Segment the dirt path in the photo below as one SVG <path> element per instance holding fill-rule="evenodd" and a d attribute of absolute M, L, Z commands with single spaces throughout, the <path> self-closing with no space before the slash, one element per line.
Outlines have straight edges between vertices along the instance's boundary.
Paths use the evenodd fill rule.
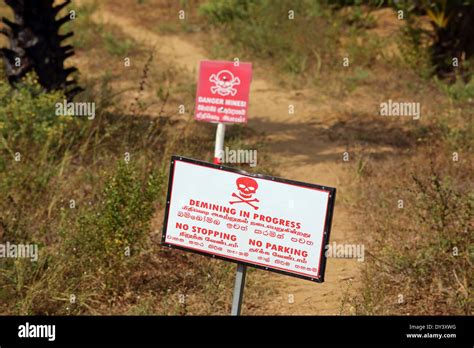
<path fill-rule="evenodd" d="M 308 91 L 289 91 L 277 86 L 257 74 L 252 82 L 250 106 L 249 126 L 266 134 L 267 149 L 270 153 L 271 158 L 278 166 L 278 173 L 285 178 L 327 185 L 338 188 L 339 192 L 336 202 L 331 240 L 340 243 L 358 243 L 351 222 L 350 212 L 345 205 L 343 196 L 344 188 L 349 180 L 342 157 L 345 148 L 336 144 L 328 139 L 324 130 L 336 121 L 329 105 L 315 105 L 306 102 Z M 328 259 L 326 274 L 326 283 L 318 284 L 307 281 L 263 271 L 255 272 L 255 276 L 267 277 L 267 284 L 277 290 L 276 298 L 262 299 L 260 304 L 266 314 L 300 314 L 304 315 L 325 314 L 338 314 L 341 306 L 341 300 L 351 280 L 356 287 L 359 280 L 359 263 L 353 259 Z M 94 14 L 95 20 L 125 28 L 124 32 L 139 43 L 149 47 L 156 47 L 161 56 L 192 73 L 195 72 L 199 61 L 206 58 L 205 52 L 193 44 L 178 36 L 172 35 L 161 36 L 139 25 L 132 19 L 104 11 Z M 291 115 L 288 112 L 289 105 L 294 105 L 295 113 Z"/>

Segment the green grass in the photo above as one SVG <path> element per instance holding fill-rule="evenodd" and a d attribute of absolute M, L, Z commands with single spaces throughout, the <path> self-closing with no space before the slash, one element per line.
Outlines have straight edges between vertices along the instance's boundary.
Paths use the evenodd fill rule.
<path fill-rule="evenodd" d="M 370 70 L 368 70 L 358 67 L 354 68 L 356 69 L 351 69 L 352 72 L 347 76 L 345 81 L 345 85 L 349 93 L 354 91 L 359 86 L 365 82 L 371 75 Z"/>
<path fill-rule="evenodd" d="M 462 79 L 458 79 L 452 84 L 447 84 L 443 82 L 438 79 L 435 79 L 435 82 L 439 89 L 448 95 L 453 101 L 458 102 L 465 102 L 474 103 L 474 80 L 470 80 L 469 82 L 465 83 Z"/>
<path fill-rule="evenodd" d="M 63 29 L 65 33 L 68 32 L 73 31 L 74 35 L 71 42 L 74 47 L 85 50 L 90 49 L 97 44 L 97 39 L 99 38 L 103 28 L 92 20 L 92 16 L 97 10 L 99 5 L 97 1 L 93 1 L 79 6 L 69 6 L 68 11 L 75 11 L 75 18 L 64 25 Z"/>
<path fill-rule="evenodd" d="M 111 55 L 122 57 L 126 56 L 130 52 L 131 48 L 135 46 L 134 42 L 130 39 L 121 39 L 116 36 L 111 32 L 106 31 L 102 35 L 104 46 L 107 52 Z"/>
<path fill-rule="evenodd" d="M 242 60 L 250 57 L 262 60 L 267 64 L 273 65 L 282 72 L 297 76 L 302 80 L 311 80 L 319 71 L 321 64 L 327 69 L 335 66 L 334 52 L 342 29 L 342 20 L 336 16 L 330 17 L 330 11 L 316 2 L 304 1 L 294 2 L 285 0 L 276 2 L 268 1 L 248 1 L 229 0 L 210 2 L 200 5 L 200 15 L 209 22 L 209 26 L 203 26 L 205 30 L 217 29 L 225 39 L 214 40 L 215 47 L 222 47 L 213 53 L 227 59 L 233 59 L 237 53 L 243 54 Z M 293 20 L 289 18 L 289 10 L 296 12 Z M 229 49 L 233 56 L 228 56 Z"/>

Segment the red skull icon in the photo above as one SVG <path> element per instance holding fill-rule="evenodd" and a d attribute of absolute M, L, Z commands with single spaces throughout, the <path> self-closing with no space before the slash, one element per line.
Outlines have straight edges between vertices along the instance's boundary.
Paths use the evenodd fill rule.
<path fill-rule="evenodd" d="M 253 179 L 246 177 L 241 177 L 236 180 L 237 188 L 243 198 L 248 199 L 252 198 L 252 195 L 256 193 L 256 191 L 258 188 L 258 183 Z"/>
<path fill-rule="evenodd" d="M 246 177 L 239 177 L 236 181 L 237 189 L 239 192 L 239 194 L 234 193 L 231 195 L 239 200 L 237 201 L 232 201 L 228 203 L 232 204 L 241 203 L 245 203 L 253 207 L 256 211 L 259 208 L 251 202 L 259 202 L 259 200 L 255 198 L 252 199 L 252 197 L 256 192 L 258 188 L 258 183 L 254 179 Z"/>

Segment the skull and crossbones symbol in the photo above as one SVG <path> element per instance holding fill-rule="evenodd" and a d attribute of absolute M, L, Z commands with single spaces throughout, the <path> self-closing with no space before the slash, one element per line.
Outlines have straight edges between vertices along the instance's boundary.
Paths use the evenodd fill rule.
<path fill-rule="evenodd" d="M 246 177 L 239 177 L 236 181 L 237 189 L 240 194 L 232 193 L 232 197 L 239 199 L 236 201 L 232 201 L 228 203 L 232 204 L 241 203 L 246 203 L 256 210 L 260 209 L 255 205 L 251 202 L 259 202 L 259 200 L 251 197 L 255 194 L 258 187 L 258 183 L 254 179 Z"/>
<path fill-rule="evenodd" d="M 216 85 L 211 87 L 211 92 L 214 94 L 218 94 L 222 96 L 226 96 L 230 95 L 235 96 L 238 90 L 233 86 L 240 85 L 240 79 L 234 76 L 230 71 L 226 70 L 222 70 L 216 74 L 212 74 L 208 80 Z"/>

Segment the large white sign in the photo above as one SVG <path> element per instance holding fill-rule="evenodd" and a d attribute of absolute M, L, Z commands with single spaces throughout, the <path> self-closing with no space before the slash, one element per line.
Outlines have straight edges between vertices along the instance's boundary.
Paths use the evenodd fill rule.
<path fill-rule="evenodd" d="M 323 282 L 325 264 L 324 247 L 328 242 L 336 189 L 260 175 L 253 175 L 242 171 L 208 163 L 174 156 L 171 163 L 170 178 L 163 236 L 163 245 L 180 248 L 234 261 L 319 282 Z"/>

